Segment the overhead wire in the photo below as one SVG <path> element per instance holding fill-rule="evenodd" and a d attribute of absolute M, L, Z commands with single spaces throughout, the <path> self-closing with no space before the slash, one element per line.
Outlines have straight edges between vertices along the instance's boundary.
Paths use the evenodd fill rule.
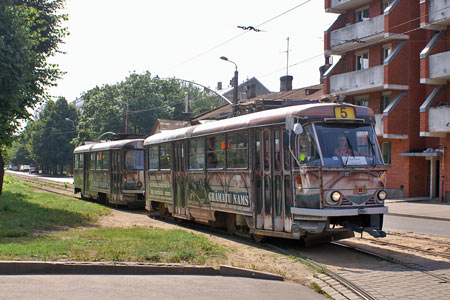
<path fill-rule="evenodd" d="M 242 36 L 248 33 L 249 33 L 249 31 L 245 31 L 228 39 L 192 57 L 176 65 L 171 67 L 170 69 L 173 69 L 190 62 L 216 49 Z M 261 23 L 255 26 L 257 28 L 262 26 L 288 13 L 306 4 L 312 0 L 307 0 L 297 5 Z"/>

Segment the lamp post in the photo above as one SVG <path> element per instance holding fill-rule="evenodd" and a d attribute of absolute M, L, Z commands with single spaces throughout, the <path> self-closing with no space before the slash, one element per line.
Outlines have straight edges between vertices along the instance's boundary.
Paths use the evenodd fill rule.
<path fill-rule="evenodd" d="M 125 124 L 125 134 L 128 134 L 129 124 L 129 109 L 128 100 L 126 103 L 126 107 Z M 121 98 L 117 98 L 117 101 L 124 103 L 124 102 Z"/>
<path fill-rule="evenodd" d="M 75 122 L 69 118 L 66 117 L 65 120 L 66 121 L 72 122 L 72 127 L 75 128 Z"/>
<path fill-rule="evenodd" d="M 237 64 L 226 57 L 225 56 L 221 56 L 220 59 L 227 61 L 235 65 L 235 69 L 233 81 L 233 88 L 234 86 L 233 95 L 233 103 L 232 107 L 233 115 L 235 114 L 237 110 L 238 94 L 238 75 Z"/>

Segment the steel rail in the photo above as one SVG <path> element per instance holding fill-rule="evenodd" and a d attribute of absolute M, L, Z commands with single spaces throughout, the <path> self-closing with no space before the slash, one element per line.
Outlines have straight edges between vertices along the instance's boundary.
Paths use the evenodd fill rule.
<path fill-rule="evenodd" d="M 343 244 L 339 242 L 330 242 L 330 244 L 332 244 L 336 246 L 346 248 L 350 250 L 381 259 L 389 262 L 393 264 L 397 264 L 412 270 L 421 272 L 425 274 L 450 284 L 450 279 L 434 274 L 424 269 L 417 267 L 416 267 L 411 264 L 407 263 L 394 259 L 391 258 L 387 259 L 387 257 L 375 253 L 370 251 L 353 246 Z"/>

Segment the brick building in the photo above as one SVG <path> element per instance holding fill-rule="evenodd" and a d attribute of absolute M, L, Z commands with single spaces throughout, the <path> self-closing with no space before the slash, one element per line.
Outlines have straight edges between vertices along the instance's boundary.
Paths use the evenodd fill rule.
<path fill-rule="evenodd" d="M 376 131 L 385 161 L 389 165 L 387 187 L 391 197 L 444 196 L 450 198 L 450 117 L 450 93 L 447 87 L 450 76 L 450 39 L 448 27 L 450 19 L 450 3 L 446 0 L 325 0 L 325 12 L 340 14 L 325 34 L 325 50 L 327 71 L 323 76 L 325 93 L 342 99 L 346 102 L 367 106 L 373 109 L 376 115 Z M 331 57 L 341 57 L 336 63 L 330 66 Z"/>

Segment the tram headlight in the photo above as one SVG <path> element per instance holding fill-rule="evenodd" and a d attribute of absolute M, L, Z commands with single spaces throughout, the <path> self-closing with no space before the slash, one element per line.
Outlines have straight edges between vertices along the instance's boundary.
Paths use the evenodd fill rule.
<path fill-rule="evenodd" d="M 385 190 L 380 190 L 379 192 L 378 190 L 377 197 L 378 202 L 382 202 L 387 198 L 387 194 Z"/>
<path fill-rule="evenodd" d="M 342 194 L 337 191 L 330 191 L 325 199 L 327 204 L 330 205 L 334 206 L 339 204 L 341 201 L 343 197 L 342 198 Z"/>

